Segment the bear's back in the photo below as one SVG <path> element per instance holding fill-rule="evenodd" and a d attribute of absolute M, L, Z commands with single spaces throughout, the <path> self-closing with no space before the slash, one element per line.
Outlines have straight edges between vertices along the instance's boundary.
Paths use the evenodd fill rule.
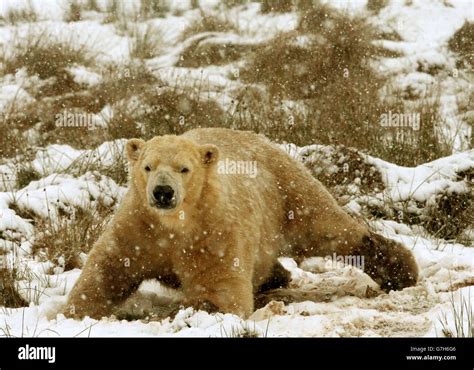
<path fill-rule="evenodd" d="M 251 131 L 244 131 L 221 128 L 198 128 L 186 132 L 182 136 L 192 140 L 199 144 L 213 144 L 219 147 L 220 154 L 220 158 L 241 161 L 256 161 L 260 170 L 268 171 L 277 177 L 282 185 L 288 185 L 291 183 L 303 183 L 310 186 L 320 188 L 321 184 L 313 177 L 308 169 L 301 163 L 275 144 L 262 134 L 257 134 Z"/>
<path fill-rule="evenodd" d="M 219 147 L 220 157 L 234 160 L 249 161 L 253 161 L 261 159 L 262 154 L 270 150 L 272 151 L 276 149 L 266 137 L 262 135 L 256 134 L 250 131 L 243 131 L 221 128 L 201 128 L 191 130 L 181 135 L 199 144 L 213 144 Z"/>

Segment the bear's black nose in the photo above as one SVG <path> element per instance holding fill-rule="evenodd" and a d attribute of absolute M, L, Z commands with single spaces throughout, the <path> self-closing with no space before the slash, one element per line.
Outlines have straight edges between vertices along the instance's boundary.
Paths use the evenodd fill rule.
<path fill-rule="evenodd" d="M 176 200 L 174 195 L 174 191 L 172 187 L 167 185 L 160 185 L 155 187 L 153 191 L 153 195 L 156 201 L 156 203 L 159 208 L 163 208 L 167 209 L 172 208 L 176 205 Z"/>

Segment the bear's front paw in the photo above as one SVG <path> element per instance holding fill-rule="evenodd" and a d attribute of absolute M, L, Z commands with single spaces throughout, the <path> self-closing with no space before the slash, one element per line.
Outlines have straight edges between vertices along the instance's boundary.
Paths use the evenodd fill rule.
<path fill-rule="evenodd" d="M 184 302 L 177 307 L 172 310 L 169 315 L 170 318 L 174 318 L 179 311 L 188 307 L 192 307 L 195 311 L 199 311 L 199 310 L 208 312 L 209 313 L 214 313 L 219 312 L 219 309 L 217 305 L 208 300 L 198 300 L 196 301 L 188 302 Z"/>
<path fill-rule="evenodd" d="M 209 313 L 212 313 L 219 312 L 219 307 L 210 301 L 208 300 L 203 300 L 201 301 L 197 301 L 190 304 L 191 307 L 198 311 L 199 310 L 205 311 Z"/>

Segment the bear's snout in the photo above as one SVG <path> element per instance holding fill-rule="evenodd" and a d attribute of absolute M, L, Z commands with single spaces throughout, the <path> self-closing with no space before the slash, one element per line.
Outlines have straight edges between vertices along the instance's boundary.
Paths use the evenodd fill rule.
<path fill-rule="evenodd" d="M 157 185 L 153 190 L 153 196 L 157 207 L 164 209 L 170 209 L 176 207 L 176 198 L 174 189 L 168 185 Z"/>

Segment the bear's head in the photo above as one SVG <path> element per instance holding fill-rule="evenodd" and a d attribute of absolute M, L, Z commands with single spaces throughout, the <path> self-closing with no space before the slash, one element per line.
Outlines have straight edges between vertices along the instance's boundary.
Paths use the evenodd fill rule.
<path fill-rule="evenodd" d="M 127 142 L 126 151 L 130 166 L 132 186 L 134 187 L 144 207 L 154 214 L 159 216 L 164 225 L 172 226 L 178 220 L 185 220 L 188 213 L 202 197 L 202 192 L 215 168 L 219 153 L 218 148 L 212 144 L 200 145 L 186 138 L 171 135 L 167 135 L 154 138 L 146 142 L 141 139 L 131 139 Z"/>

